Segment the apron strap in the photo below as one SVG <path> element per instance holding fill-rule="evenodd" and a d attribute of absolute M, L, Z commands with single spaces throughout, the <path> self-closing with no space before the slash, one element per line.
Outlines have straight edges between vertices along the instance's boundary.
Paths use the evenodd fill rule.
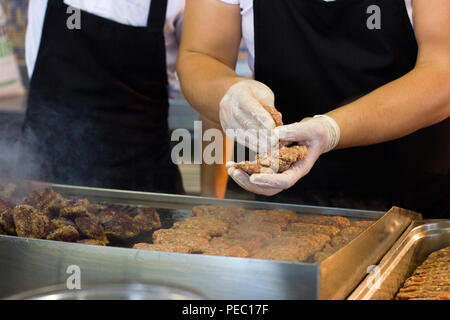
<path fill-rule="evenodd" d="M 163 31 L 166 17 L 167 4 L 168 0 L 151 0 L 150 7 L 150 11 L 148 17 L 148 24 L 147 24 L 150 31 Z"/>

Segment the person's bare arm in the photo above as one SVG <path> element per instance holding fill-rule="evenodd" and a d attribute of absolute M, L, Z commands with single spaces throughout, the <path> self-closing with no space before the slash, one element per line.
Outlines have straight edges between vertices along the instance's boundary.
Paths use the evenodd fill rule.
<path fill-rule="evenodd" d="M 232 85 L 241 80 L 235 73 L 235 69 L 241 38 L 241 20 L 240 9 L 238 5 L 229 5 L 216 0 L 187 0 L 184 17 L 182 37 L 177 65 L 177 70 L 185 97 L 191 105 L 205 117 L 219 124 L 219 103 L 227 91 Z"/>
<path fill-rule="evenodd" d="M 341 137 L 337 148 L 344 148 L 374 144 L 402 137 L 421 129 L 442 121 L 450 116 L 450 1 L 446 0 L 413 0 L 415 33 L 419 47 L 418 59 L 415 68 L 404 76 L 378 89 L 350 104 L 334 110 L 326 114 L 337 122 L 341 130 Z"/>

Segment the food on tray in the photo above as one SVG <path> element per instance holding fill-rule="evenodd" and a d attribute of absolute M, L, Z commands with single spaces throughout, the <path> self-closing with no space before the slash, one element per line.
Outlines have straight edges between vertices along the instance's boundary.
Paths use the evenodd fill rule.
<path fill-rule="evenodd" d="M 297 223 L 293 223 L 288 225 L 287 230 L 290 231 L 300 233 L 316 233 L 325 234 L 331 236 L 333 236 L 339 233 L 340 231 L 337 227 L 333 226 L 316 224 L 312 224 L 308 223 L 299 222 Z"/>
<path fill-rule="evenodd" d="M 66 200 L 59 194 L 48 188 L 45 189 L 37 190 L 31 193 L 24 199 L 24 203 L 33 207 L 37 209 L 46 215 L 50 218 L 59 215 L 60 209 L 66 206 Z"/>
<path fill-rule="evenodd" d="M 288 210 L 254 210 L 246 213 L 243 218 L 243 223 L 255 224 L 266 223 L 272 223 L 279 224 L 282 229 L 285 229 L 290 222 L 298 221 L 298 216 L 295 212 Z"/>
<path fill-rule="evenodd" d="M 248 240 L 244 239 L 240 239 L 225 237 L 217 237 L 212 239 L 211 239 L 210 243 L 212 247 L 223 246 L 236 247 L 240 247 L 246 250 L 249 254 L 263 247 L 264 244 L 262 240 L 258 239 Z"/>
<path fill-rule="evenodd" d="M 249 223 L 244 223 L 236 225 L 231 229 L 240 233 L 245 233 L 249 231 L 259 231 L 268 233 L 273 235 L 274 234 L 280 233 L 282 230 L 279 224 L 263 222 L 261 222 L 257 224 Z"/>
<path fill-rule="evenodd" d="M 183 222 L 176 222 L 173 227 L 173 229 L 192 230 L 194 229 L 203 230 L 208 233 L 212 236 L 220 236 L 227 232 L 229 227 L 229 223 L 227 223 L 212 217 L 193 217 L 185 219 Z"/>
<path fill-rule="evenodd" d="M 146 250 L 157 251 L 170 252 L 185 253 L 189 253 L 191 252 L 191 248 L 189 247 L 164 244 L 156 244 L 142 243 L 138 243 L 133 246 L 134 249 Z"/>
<path fill-rule="evenodd" d="M 16 231 L 17 235 L 21 237 L 30 238 L 45 239 L 50 232 L 52 228 L 51 222 L 47 215 L 44 214 L 38 210 L 28 205 L 21 205 L 14 208 L 12 213 Z"/>
<path fill-rule="evenodd" d="M 85 239 L 77 241 L 77 243 L 89 245 L 106 246 L 107 243 L 106 243 L 103 241 L 91 239 Z"/>
<path fill-rule="evenodd" d="M 450 300 L 450 247 L 447 247 L 430 254 L 427 259 L 423 262 L 405 282 L 403 286 L 398 293 L 396 297 L 397 300 Z"/>
<path fill-rule="evenodd" d="M 312 215 L 304 215 L 299 218 L 299 222 L 314 224 L 325 225 L 334 226 L 340 229 L 342 229 L 350 226 L 350 222 L 347 218 L 339 216 L 334 216 Z"/>
<path fill-rule="evenodd" d="M 274 172 L 281 173 L 289 169 L 296 162 L 305 158 L 307 154 L 307 148 L 304 146 L 295 145 L 290 147 L 283 146 L 276 150 L 267 153 L 257 154 L 255 161 L 251 162 L 247 161 L 240 163 L 235 164 L 235 168 L 241 169 L 250 175 L 254 174 L 263 173 L 270 173 Z"/>
<path fill-rule="evenodd" d="M 55 230 L 56 229 L 61 228 L 67 226 L 71 226 L 75 228 L 77 228 L 76 227 L 75 223 L 68 219 L 61 217 L 59 218 L 55 218 L 51 220 L 52 224 Z"/>
<path fill-rule="evenodd" d="M 13 235 L 15 234 L 15 228 L 14 221 L 12 213 L 14 206 L 13 204 L 8 201 L 4 199 L 0 198 L 0 234 Z"/>
<path fill-rule="evenodd" d="M 76 242 L 79 238 L 79 234 L 76 228 L 71 226 L 62 226 L 49 234 L 46 239 L 48 240 L 52 240 L 68 242 Z"/>
<path fill-rule="evenodd" d="M 311 249 L 302 246 L 288 245 L 269 245 L 257 251 L 251 256 L 252 258 L 274 260 L 278 260 L 294 262 L 298 262 L 305 261 L 311 253 Z"/>
<path fill-rule="evenodd" d="M 242 232 L 242 230 L 237 229 L 233 229 L 228 232 L 228 233 L 223 236 L 225 237 L 235 239 L 247 240 L 252 241 L 258 240 L 259 241 L 264 241 L 272 239 L 272 235 L 270 233 L 261 231 L 251 230 L 243 230 L 246 232 Z"/>
<path fill-rule="evenodd" d="M 210 244 L 210 245 L 201 249 L 200 252 L 201 254 L 212 255 L 221 256 L 242 257 L 244 258 L 249 256 L 248 251 L 243 248 L 239 246 L 231 246 L 226 244 L 214 243 L 215 244 Z"/>
<path fill-rule="evenodd" d="M 315 253 L 313 259 L 314 262 L 316 263 L 320 263 L 327 258 L 337 251 L 337 250 L 327 243 L 321 251 Z"/>
<path fill-rule="evenodd" d="M 140 225 L 132 218 L 128 215 L 122 212 L 111 210 L 105 210 L 100 213 L 97 216 L 101 225 L 103 226 L 104 232 L 109 239 L 113 239 L 124 240 L 128 239 L 133 238 L 139 235 L 140 231 Z"/>
<path fill-rule="evenodd" d="M 81 235 L 87 238 L 97 240 L 105 243 L 105 244 L 109 243 L 109 242 L 104 231 L 103 227 L 95 222 L 95 221 L 88 217 L 80 217 L 82 218 L 77 218 L 75 219 L 75 223 Z"/>
<path fill-rule="evenodd" d="M 151 208 L 141 208 L 139 209 L 138 210 L 138 215 L 134 217 L 134 219 L 139 225 L 141 230 L 144 231 L 150 231 L 154 229 L 160 228 L 161 226 L 160 216 L 156 210 Z"/>
<path fill-rule="evenodd" d="M 275 236 L 272 240 L 267 241 L 267 243 L 272 244 L 283 244 L 290 245 L 288 244 L 299 246 L 306 246 L 310 248 L 314 251 L 317 251 L 322 249 L 326 243 L 329 243 L 330 237 L 324 234 L 308 234 L 310 235 L 302 234 L 298 234 L 291 232 L 283 232 Z"/>
<path fill-rule="evenodd" d="M 202 217 L 209 216 L 221 220 L 230 224 L 231 225 L 239 223 L 246 212 L 245 208 L 237 206 L 196 206 L 191 210 L 195 216 Z"/>

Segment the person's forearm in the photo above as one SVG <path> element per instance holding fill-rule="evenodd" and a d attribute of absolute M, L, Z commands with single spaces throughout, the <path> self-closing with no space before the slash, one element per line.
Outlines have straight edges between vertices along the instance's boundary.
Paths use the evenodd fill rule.
<path fill-rule="evenodd" d="M 337 122 L 341 130 L 341 138 L 337 149 L 374 144 L 399 138 L 444 120 L 450 115 L 450 76 L 448 65 L 423 65 L 416 68 L 404 76 L 347 105 L 334 110 L 326 114 Z"/>
<path fill-rule="evenodd" d="M 243 79 L 236 75 L 235 71 L 225 64 L 209 56 L 200 53 L 192 52 L 181 52 L 177 66 L 177 71 L 181 81 L 184 94 L 189 103 L 203 116 L 216 123 L 220 123 L 219 116 L 219 104 L 228 89 L 234 84 Z"/>

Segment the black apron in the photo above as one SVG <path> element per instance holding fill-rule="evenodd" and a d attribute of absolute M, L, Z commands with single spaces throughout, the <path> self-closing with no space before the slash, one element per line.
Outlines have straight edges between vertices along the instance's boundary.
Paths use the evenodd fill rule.
<path fill-rule="evenodd" d="M 413 30 L 406 9 L 404 0 L 339 0 L 332 2 L 317 0 L 254 0 L 255 58 L 255 79 L 268 85 L 275 93 L 275 105 L 283 115 L 283 120 L 287 124 L 318 114 L 322 114 L 352 101 L 404 75 L 414 68 L 418 50 Z M 309 174 L 298 182 L 294 187 L 273 197 L 257 197 L 264 200 L 302 203 L 306 204 L 384 210 L 393 205 L 399 205 L 435 217 L 449 216 L 450 182 L 449 170 L 450 164 L 450 128 L 448 119 L 442 123 L 419 131 L 402 139 L 372 146 L 333 151 L 321 156 Z M 367 7 L 377 5 L 381 10 L 381 29 L 370 30 L 365 23 L 369 17 Z"/>
<path fill-rule="evenodd" d="M 163 31 L 166 13 L 167 0 L 153 0 L 151 4 L 147 27 L 128 26 L 81 11 L 81 29 L 68 30 L 66 22 L 70 15 L 63 0 L 49 0 L 39 52 L 30 86 L 29 98 L 24 131 L 25 141 L 41 159 L 38 179 L 59 183 L 130 190 L 177 193 L 183 191 L 178 168 L 172 163 L 170 155 L 170 140 L 168 124 L 168 85 L 166 68 L 165 44 Z"/>

